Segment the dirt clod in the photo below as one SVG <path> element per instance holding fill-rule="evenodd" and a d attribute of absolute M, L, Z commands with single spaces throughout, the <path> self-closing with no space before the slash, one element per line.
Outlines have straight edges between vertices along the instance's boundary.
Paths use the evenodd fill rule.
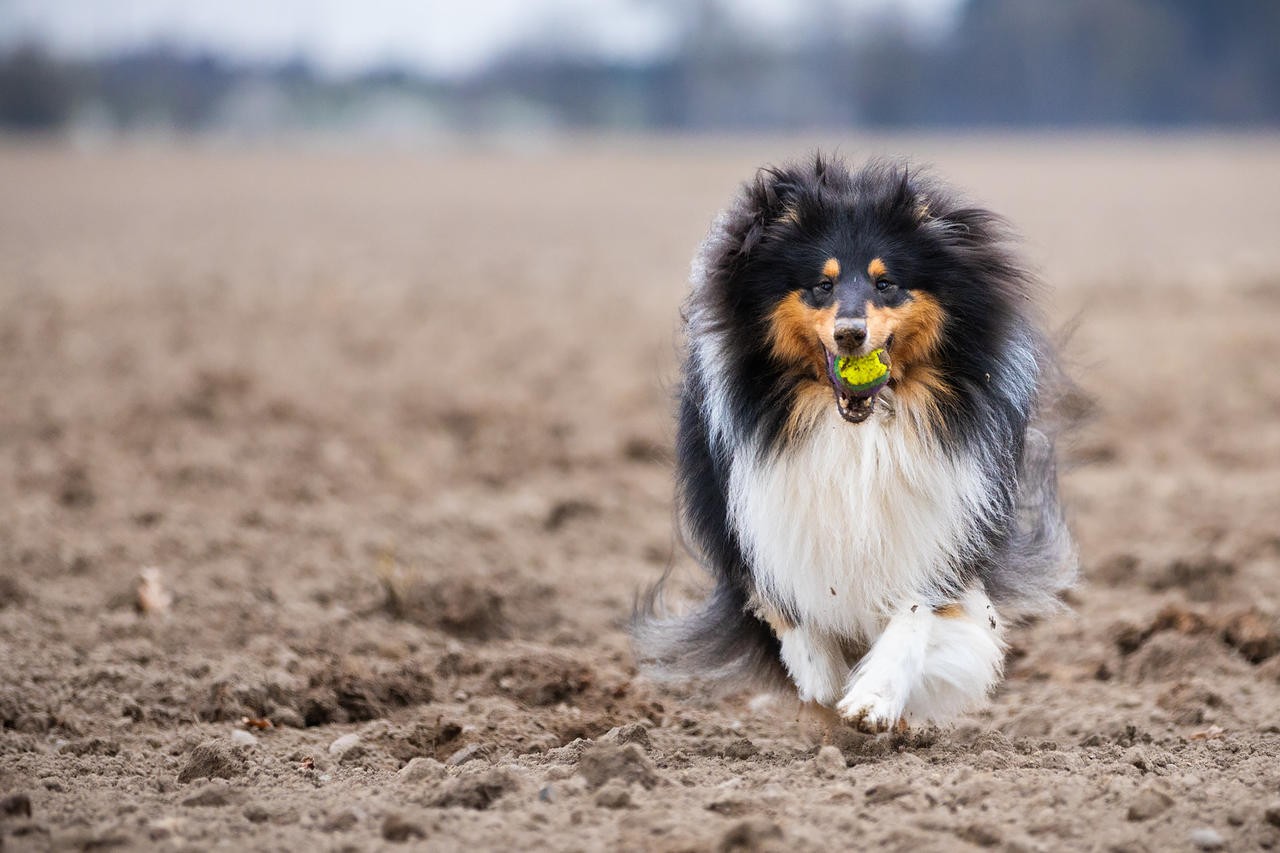
<path fill-rule="evenodd" d="M 1280 623 L 1274 618 L 1268 618 L 1254 608 L 1228 617 L 1223 628 L 1223 639 L 1225 643 L 1235 649 L 1252 664 L 1259 664 L 1280 653 Z"/>
<path fill-rule="evenodd" d="M 504 662 L 494 669 L 490 675 L 491 684 L 523 703 L 534 706 L 546 706 L 570 700 L 584 692 L 595 683 L 594 673 L 585 665 L 561 655 L 549 655 L 531 656 L 523 655 Z"/>
<path fill-rule="evenodd" d="M 647 729 L 641 723 L 632 723 L 622 726 L 615 727 L 599 738 L 599 742 L 621 745 L 635 743 L 647 751 L 651 750 L 653 746 Z"/>
<path fill-rule="evenodd" d="M 1141 788 L 1130 800 L 1126 816 L 1128 820 L 1138 822 L 1148 820 L 1161 814 L 1173 805 L 1174 799 L 1163 789 L 1150 784 Z"/>
<path fill-rule="evenodd" d="M 228 779 L 243 775 L 247 769 L 247 761 L 239 752 L 226 741 L 214 739 L 198 744 L 190 753 L 178 776 L 178 782 L 185 783 L 201 778 L 215 778 Z"/>
<path fill-rule="evenodd" d="M 432 758 L 419 756 L 412 759 L 402 768 L 398 771 L 397 776 L 402 782 L 413 783 L 438 780 L 446 777 L 447 771 L 444 765 Z"/>
<path fill-rule="evenodd" d="M 434 800 L 433 805 L 440 807 L 455 807 L 479 810 L 487 809 L 496 801 L 518 787 L 518 781 L 509 771 L 499 768 L 491 768 L 480 773 L 461 776 L 451 781 L 440 795 Z"/>
<path fill-rule="evenodd" d="M 7 795 L 0 800 L 0 818 L 31 817 L 32 809 L 30 797 L 23 793 Z"/>
<path fill-rule="evenodd" d="M 820 776 L 827 778 L 835 778 L 844 774 L 847 768 L 844 756 L 837 747 L 830 745 L 824 745 L 818 751 L 813 760 L 814 771 Z"/>
<path fill-rule="evenodd" d="M 999 845 L 1002 840 L 1001 834 L 989 825 L 974 823 L 966 826 L 956 831 L 957 838 L 980 847 L 993 847 Z"/>
<path fill-rule="evenodd" d="M 426 839 L 427 833 L 420 824 L 408 820 L 398 815 L 389 815 L 384 819 L 381 829 L 382 838 L 392 842 L 400 843 L 415 839 Z"/>
<path fill-rule="evenodd" d="M 784 833 L 780 826 L 771 821 L 759 819 L 738 822 L 722 835 L 716 845 L 716 853 L 736 853 L 740 851 L 775 851 L 783 849 Z"/>
<path fill-rule="evenodd" d="M 469 762 L 486 759 L 494 753 L 494 747 L 489 744 L 480 744 L 476 743 L 460 748 L 448 757 L 445 764 L 454 767 L 461 766 Z"/>
<path fill-rule="evenodd" d="M 594 800 L 597 805 L 605 808 L 616 809 L 629 807 L 632 803 L 630 791 L 627 785 L 615 779 L 608 782 L 596 792 Z"/>
<path fill-rule="evenodd" d="M 361 817 L 354 809 L 344 809 L 325 819 L 321 824 L 321 830 L 328 833 L 343 832 L 348 831 L 359 823 Z"/>
<path fill-rule="evenodd" d="M 1060 444 L 1094 465 L 1061 465 L 1061 494 L 1078 541 L 1082 581 L 1063 611 L 1006 623 L 1006 675 L 986 706 L 948 727 L 874 736 L 811 715 L 790 696 L 714 691 L 708 681 L 657 683 L 638 670 L 625 629 L 635 594 L 667 572 L 670 615 L 687 613 L 703 575 L 672 529 L 676 426 L 671 404 L 685 342 L 674 345 L 693 247 L 754 166 L 803 155 L 817 140 L 589 139 L 554 135 L 515 156 L 502 144 L 371 152 L 83 141 L 0 140 L 0 795 L 15 796 L 0 824 L 5 851 L 95 847 L 339 849 L 757 849 L 978 850 L 956 830 L 993 829 L 999 850 L 1192 850 L 1190 830 L 1213 827 L 1233 850 L 1280 845 L 1280 670 L 1275 482 L 1280 481 L 1280 240 L 1280 138 L 1273 134 L 959 139 L 895 136 L 890 154 L 931 161 L 1028 235 L 1030 265 L 1044 270 L 1049 334 L 1077 314 L 1080 328 L 1061 355 L 1098 414 Z M 160 566 L 170 608 L 138 611 L 138 571 Z M 429 834 L 397 844 L 379 834 L 391 814 Z M 851 589 L 832 578 L 819 587 L 824 608 Z M 481 760 L 444 764 L 472 744 L 492 749 Z M 366 754 L 327 748 L 351 731 Z M 596 805 L 604 791 L 628 793 L 627 807 Z M 228 805 L 190 805 L 214 790 L 228 791 Z M 845 155 L 857 161 L 875 140 L 850 139 Z"/>
<path fill-rule="evenodd" d="M 598 789 L 611 779 L 619 779 L 625 782 L 635 782 L 649 789 L 653 788 L 662 780 L 638 745 L 632 743 L 621 746 L 605 744 L 596 745 L 584 752 L 578 764 L 578 773 L 582 775 L 591 789 Z"/>
<path fill-rule="evenodd" d="M 216 807 L 234 804 L 239 798 L 237 792 L 224 782 L 210 782 L 183 798 L 181 802 L 183 806 Z"/>
<path fill-rule="evenodd" d="M 722 753 L 725 758 L 736 760 L 747 760 L 759 754 L 759 748 L 748 738 L 742 737 L 734 740 L 724 746 Z"/>
<path fill-rule="evenodd" d="M 511 630 L 504 597 L 495 589 L 469 578 L 443 577 L 428 578 L 424 576 L 401 574 L 384 579 L 385 607 L 393 617 L 440 630 L 457 637 L 485 641 L 508 636 Z"/>
<path fill-rule="evenodd" d="M 866 801 L 868 805 L 875 805 L 890 802 L 911 793 L 910 786 L 903 784 L 884 784 L 868 788 L 866 792 Z"/>

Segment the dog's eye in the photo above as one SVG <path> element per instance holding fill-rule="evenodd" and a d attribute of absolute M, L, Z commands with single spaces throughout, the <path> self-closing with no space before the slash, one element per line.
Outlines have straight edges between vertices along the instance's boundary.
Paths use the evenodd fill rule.
<path fill-rule="evenodd" d="M 875 285 L 878 291 L 884 292 L 897 286 L 890 281 L 882 278 L 876 281 Z"/>
<path fill-rule="evenodd" d="M 813 288 L 816 293 L 823 295 L 830 294 L 833 288 L 833 284 L 832 279 L 824 278 L 817 284 Z"/>

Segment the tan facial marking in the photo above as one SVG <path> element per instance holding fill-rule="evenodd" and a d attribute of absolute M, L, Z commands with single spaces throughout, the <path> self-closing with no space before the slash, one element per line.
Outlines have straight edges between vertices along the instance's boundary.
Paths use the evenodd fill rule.
<path fill-rule="evenodd" d="M 883 260 L 879 257 L 875 257 L 869 263 L 867 267 L 867 273 L 869 278 L 874 281 L 884 276 L 887 272 L 887 268 Z"/>
<path fill-rule="evenodd" d="M 831 256 L 825 263 L 822 269 L 822 275 L 833 280 L 837 279 L 840 274 L 840 262 L 835 258 Z"/>
<path fill-rule="evenodd" d="M 917 293 L 900 306 L 889 308 L 879 308 L 870 302 L 866 305 L 868 341 L 872 348 L 883 346 L 890 336 L 895 337 L 891 354 L 893 363 L 905 366 L 913 363 L 930 361 L 934 355 L 941 338 L 944 315 L 942 307 L 934 297 L 924 293 Z"/>
<path fill-rule="evenodd" d="M 822 309 L 816 309 L 804 303 L 799 292 L 794 292 L 786 297 L 773 312 L 770 334 L 770 344 L 774 356 L 784 363 L 795 365 L 821 376 L 826 371 L 826 359 L 823 344 L 833 352 L 835 347 L 833 334 L 837 305 Z"/>
<path fill-rule="evenodd" d="M 832 405 L 832 391 L 826 379 L 826 350 L 835 351 L 834 324 L 837 306 L 833 305 L 824 309 L 816 309 L 804 303 L 798 291 L 783 300 L 774 311 L 771 321 L 770 342 L 772 354 L 781 362 L 794 368 L 813 381 L 801 382 L 797 388 L 786 428 L 791 435 L 802 433 L 813 427 Z"/>
<path fill-rule="evenodd" d="M 891 374 L 897 396 L 907 405 L 914 405 L 933 415 L 942 399 L 951 393 L 934 361 L 941 338 L 945 314 L 940 304 L 934 297 L 924 293 L 916 293 L 905 304 L 892 308 L 878 308 L 868 301 L 867 308 L 868 341 L 871 348 L 882 347 L 892 334 L 894 342 L 890 352 Z"/>
<path fill-rule="evenodd" d="M 967 615 L 962 605 L 953 602 L 934 608 L 933 613 L 938 617 L 951 619 L 962 618 Z"/>

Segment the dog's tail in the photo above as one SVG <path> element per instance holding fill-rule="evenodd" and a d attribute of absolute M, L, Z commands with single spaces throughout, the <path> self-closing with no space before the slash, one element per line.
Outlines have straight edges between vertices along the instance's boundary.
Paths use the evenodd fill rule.
<path fill-rule="evenodd" d="M 1041 388 L 1036 414 L 1028 428 L 1019 469 L 1012 533 L 1005 559 L 996 561 L 992 578 L 988 579 L 989 594 L 1016 614 L 1031 616 L 1062 608 L 1061 596 L 1078 581 L 1079 558 L 1057 490 L 1059 459 L 1058 444 L 1094 416 L 1095 402 L 1073 381 L 1059 355 L 1075 328 L 1067 327 L 1055 344 L 1044 343 L 1039 383 Z"/>
<path fill-rule="evenodd" d="M 779 643 L 769 626 L 751 612 L 746 594 L 727 579 L 721 577 L 705 598 L 690 611 L 680 614 L 671 613 L 663 602 L 663 588 L 670 572 L 636 599 L 630 629 L 635 657 L 642 672 L 658 681 L 683 682 L 716 693 L 747 687 L 768 690 L 778 689 L 786 684 L 786 675 L 781 666 Z"/>

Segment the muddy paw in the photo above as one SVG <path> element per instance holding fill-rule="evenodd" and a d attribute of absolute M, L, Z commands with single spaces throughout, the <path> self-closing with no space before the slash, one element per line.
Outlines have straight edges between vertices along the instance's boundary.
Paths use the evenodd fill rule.
<path fill-rule="evenodd" d="M 900 723 L 902 714 L 901 704 L 881 696 L 862 694 L 856 690 L 851 692 L 838 704 L 837 709 L 843 719 L 858 730 L 869 733 L 879 733 L 888 731 Z"/>

